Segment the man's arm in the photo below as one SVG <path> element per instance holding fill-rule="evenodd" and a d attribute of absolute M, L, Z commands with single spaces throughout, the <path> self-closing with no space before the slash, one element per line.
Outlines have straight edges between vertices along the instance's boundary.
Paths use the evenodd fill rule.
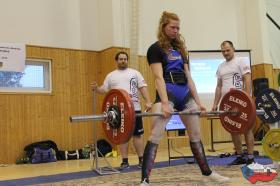
<path fill-rule="evenodd" d="M 249 73 L 247 73 L 242 76 L 243 84 L 243 90 L 250 95 L 251 95 L 251 74 Z"/>
<path fill-rule="evenodd" d="M 212 109 L 213 110 L 217 110 L 218 105 L 221 98 L 222 83 L 222 81 L 219 77 L 217 80 L 217 84 L 215 92 L 215 96 L 214 103 Z"/>
<path fill-rule="evenodd" d="M 93 82 L 92 84 L 91 82 L 91 86 L 93 90 L 100 94 L 102 94 L 106 93 L 106 91 L 104 87 L 105 86 L 99 86 L 99 88 L 97 82 Z"/>
<path fill-rule="evenodd" d="M 146 86 L 142 86 L 144 87 L 139 88 L 139 90 L 145 102 L 145 110 L 147 111 L 151 109 L 152 105 L 152 104 L 148 90 Z"/>

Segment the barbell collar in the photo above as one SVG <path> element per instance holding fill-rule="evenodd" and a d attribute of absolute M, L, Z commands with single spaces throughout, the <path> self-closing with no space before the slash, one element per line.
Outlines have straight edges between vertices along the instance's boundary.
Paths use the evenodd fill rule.
<path fill-rule="evenodd" d="M 93 121 L 106 120 L 104 119 L 108 118 L 107 114 L 102 114 L 104 115 L 88 115 L 74 116 L 70 116 L 70 122 L 76 122 L 89 121 Z"/>
<path fill-rule="evenodd" d="M 264 103 L 257 105 L 262 108 L 271 108 L 273 106 L 269 103 Z"/>
<path fill-rule="evenodd" d="M 256 115 L 264 115 L 265 113 L 266 112 L 262 109 L 258 109 L 257 111 L 256 109 Z"/>

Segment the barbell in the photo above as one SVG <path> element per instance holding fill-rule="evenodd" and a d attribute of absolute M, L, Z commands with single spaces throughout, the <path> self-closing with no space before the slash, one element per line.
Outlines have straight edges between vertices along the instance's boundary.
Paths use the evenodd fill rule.
<path fill-rule="evenodd" d="M 261 101 L 257 102 L 258 110 L 256 110 L 255 104 L 250 96 L 245 92 L 237 90 L 232 90 L 224 95 L 220 103 L 219 111 L 204 111 L 206 112 L 187 110 L 189 111 L 176 112 L 170 113 L 173 115 L 191 115 L 214 116 L 219 116 L 223 127 L 229 132 L 238 134 L 245 133 L 253 127 L 255 121 L 256 115 L 262 116 L 261 120 L 271 121 L 270 117 L 273 116 L 273 121 L 277 117 L 279 121 L 278 109 L 277 111 L 273 110 L 278 107 L 274 105 L 278 102 L 279 92 L 271 91 L 265 92 L 264 95 L 260 95 L 261 99 L 255 99 Z M 135 118 L 140 117 L 163 116 L 162 113 L 135 113 L 134 107 L 130 97 L 126 91 L 119 89 L 111 89 L 106 95 L 103 101 L 102 108 L 103 114 L 97 115 L 88 115 L 70 116 L 70 122 L 92 121 L 92 120 L 96 121 L 103 120 L 103 129 L 105 134 L 110 142 L 117 145 L 119 144 L 126 143 L 133 135 Z M 270 98 L 272 94 L 273 92 L 273 99 Z"/>
<path fill-rule="evenodd" d="M 172 115 L 189 115 L 212 116 L 219 116 L 223 127 L 230 133 L 245 133 L 253 127 L 256 116 L 257 114 L 264 123 L 274 123 L 280 120 L 280 94 L 277 90 L 271 89 L 265 89 L 256 97 L 255 104 L 249 95 L 242 91 L 236 90 L 232 90 L 223 97 L 218 111 L 207 111 L 205 112 L 189 110 L 180 112 L 173 112 Z M 118 145 L 127 142 L 133 134 L 134 128 L 135 117 L 142 117 L 163 116 L 162 113 L 135 113 L 134 107 L 130 97 L 126 91 L 119 89 L 111 89 L 106 95 L 103 101 L 102 108 L 103 114 L 97 115 L 88 115 L 70 116 L 70 122 L 99 121 L 103 120 L 103 129 L 109 141 L 114 144 Z M 265 153 L 272 159 L 278 161 L 280 160 L 280 129 L 273 129 L 266 134 L 262 142 Z"/>

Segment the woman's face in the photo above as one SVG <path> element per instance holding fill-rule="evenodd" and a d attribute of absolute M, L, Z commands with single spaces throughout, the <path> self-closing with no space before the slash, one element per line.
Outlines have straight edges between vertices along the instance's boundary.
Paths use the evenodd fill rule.
<path fill-rule="evenodd" d="M 164 27 L 164 31 L 166 35 L 169 39 L 175 39 L 177 36 L 179 32 L 180 26 L 180 22 L 177 20 L 173 20 L 171 19 L 169 23 Z"/>

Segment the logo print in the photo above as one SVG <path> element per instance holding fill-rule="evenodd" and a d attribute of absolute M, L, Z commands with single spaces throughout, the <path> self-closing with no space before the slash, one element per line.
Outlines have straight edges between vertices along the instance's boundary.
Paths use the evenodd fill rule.
<path fill-rule="evenodd" d="M 175 56 L 174 56 L 172 52 L 168 54 L 168 60 L 173 61 L 177 60 L 181 60 L 182 59 L 181 55 Z"/>
<path fill-rule="evenodd" d="M 129 95 L 133 98 L 134 96 L 134 98 L 138 98 L 137 91 L 137 83 L 136 78 L 132 77 L 134 78 L 131 78 L 130 83 L 130 90 L 132 95 Z"/>
<path fill-rule="evenodd" d="M 233 76 L 233 84 L 237 89 L 241 89 L 242 87 L 242 77 L 237 73 L 236 72 Z"/>

